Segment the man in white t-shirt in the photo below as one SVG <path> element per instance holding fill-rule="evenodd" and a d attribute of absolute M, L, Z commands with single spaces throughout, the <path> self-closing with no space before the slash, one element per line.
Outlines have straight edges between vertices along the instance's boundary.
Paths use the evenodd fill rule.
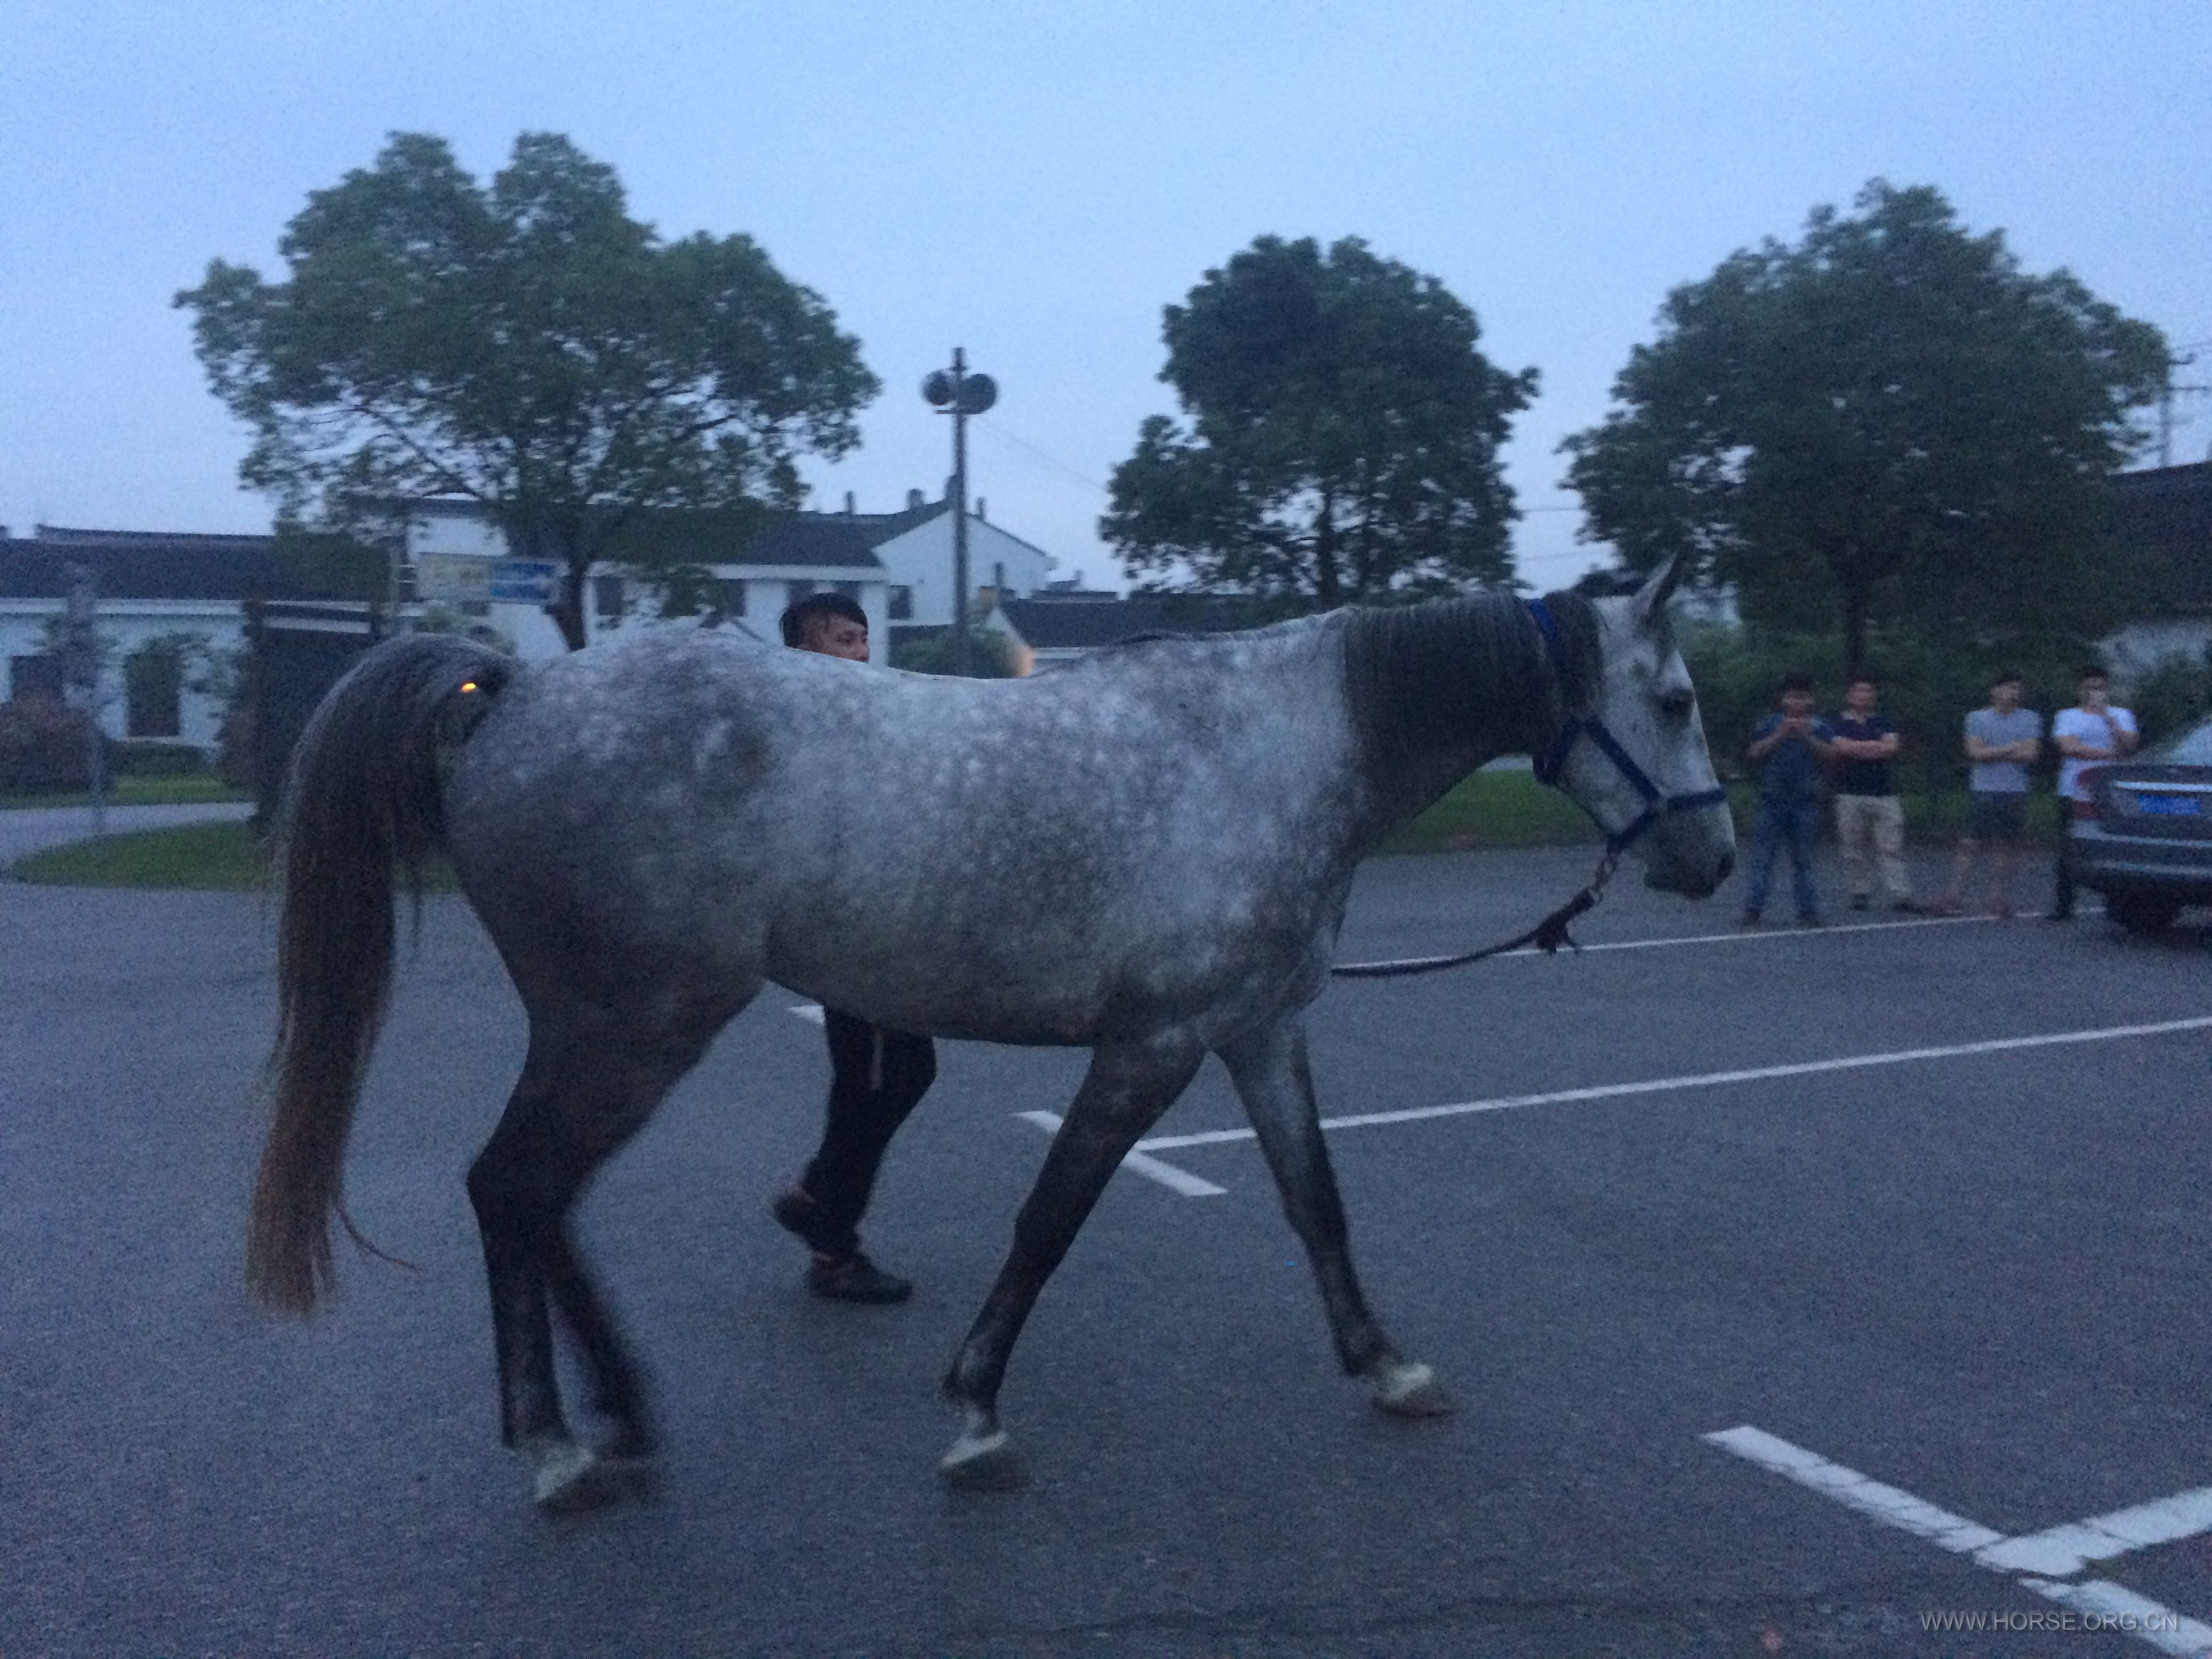
<path fill-rule="evenodd" d="M 2075 802 L 2093 799 L 2083 774 L 2094 768 L 2132 755 L 2139 743 L 2136 720 L 2130 710 L 2109 703 L 2109 677 L 2103 667 L 2092 664 L 2080 670 L 2078 706 L 2060 712 L 2054 719 L 2051 735 L 2063 758 L 2057 791 L 2060 815 L 2055 893 L 2049 917 L 2054 921 L 2069 921 L 2073 914 L 2075 890 L 2067 828 Z"/>

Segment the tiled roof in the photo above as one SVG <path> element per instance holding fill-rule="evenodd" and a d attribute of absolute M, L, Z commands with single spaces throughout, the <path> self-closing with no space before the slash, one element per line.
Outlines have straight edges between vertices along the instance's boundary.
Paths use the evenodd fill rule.
<path fill-rule="evenodd" d="M 1007 599 L 1001 603 L 1007 619 L 1024 641 L 1037 650 L 1095 648 L 1121 641 L 1141 632 L 1168 631 L 1198 634 L 1224 632 L 1255 625 L 1264 619 L 1251 601 L 1228 596 L 1185 595 L 1139 595 L 1128 598 Z"/>
<path fill-rule="evenodd" d="M 65 599 L 69 585 L 64 567 L 75 562 L 92 568 L 102 599 L 236 600 L 249 597 L 292 597 L 302 593 L 301 584 L 273 553 L 274 538 L 264 536 L 225 536 L 84 530 L 40 526 L 33 538 L 0 539 L 0 598 L 48 599 Z"/>
<path fill-rule="evenodd" d="M 2153 553 L 2159 561 L 2159 592 L 2154 609 L 2162 615 L 2212 612 L 2212 462 L 2124 473 L 2115 477 L 2114 534 L 2123 544 Z"/>

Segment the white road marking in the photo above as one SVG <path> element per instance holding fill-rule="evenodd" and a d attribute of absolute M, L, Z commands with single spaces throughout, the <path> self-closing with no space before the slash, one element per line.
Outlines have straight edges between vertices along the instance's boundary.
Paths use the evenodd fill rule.
<path fill-rule="evenodd" d="M 1131 1173 L 1145 1176 L 1188 1197 L 1225 1195 L 1227 1189 L 1148 1155 L 1139 1149 L 1126 1154 L 1121 1167 Z M 1063 1119 L 1049 1111 L 1037 1110 L 1018 1113 L 1018 1117 L 1041 1127 L 1049 1133 L 1057 1134 Z"/>
<path fill-rule="evenodd" d="M 1923 916 L 1905 921 L 1831 924 L 1816 929 L 1783 925 L 1704 935 L 1665 937 L 1589 944 L 1580 947 L 1583 954 L 1753 942 L 1784 939 L 1807 939 L 1873 931 L 1898 931 L 1938 927 L 1992 923 L 2003 919 L 1984 914 L 1953 916 Z M 1532 945 L 1504 954 L 1492 960 L 1540 957 L 1548 954 Z M 1368 968 L 1399 966 L 1432 959 L 1425 957 L 1358 964 Z M 2011 920 L 2039 921 L 2042 913 L 2018 911 Z M 2086 905 L 2081 913 L 2093 914 Z"/>
<path fill-rule="evenodd" d="M 2160 1500 L 2004 1541 L 1981 1553 L 1978 1558 L 1990 1566 L 2062 1577 L 2079 1573 L 2091 1562 L 2212 1531 L 2212 1488 L 2200 1488 Z"/>
<path fill-rule="evenodd" d="M 2079 1571 L 2087 1563 L 2212 1529 L 2212 1489 L 2201 1489 L 2015 1540 L 2002 1535 L 1762 1431 L 1746 1425 L 1700 1437 L 1861 1512 L 2002 1572 L 2030 1564 L 2016 1558 L 2021 1546 L 2035 1546 L 2056 1562 L 2063 1550 L 2051 1540 L 2094 1536 L 2096 1554 L 2074 1557 L 2071 1565 L 2035 1566 L 2062 1578 Z M 2161 1652 L 2199 1659 L 2212 1652 L 2212 1628 L 2122 1586 L 2102 1578 L 2068 1583 L 2025 1573 L 2014 1581 L 2033 1594 L 2076 1612 L 2114 1621 L 2105 1628 L 2132 1633 Z"/>
<path fill-rule="evenodd" d="M 1955 1553 L 1968 1553 L 2005 1541 L 2002 1534 L 1938 1508 L 1895 1487 L 1889 1486 L 1750 1425 L 1707 1434 L 1702 1438 L 1832 1498 L 1845 1505 Z"/>
<path fill-rule="evenodd" d="M 2162 1652 L 2185 1659 L 2203 1659 L 2212 1651 L 2212 1626 L 2179 1614 L 2167 1607 L 2106 1580 L 2087 1580 L 2070 1584 L 2052 1583 L 2033 1577 L 2020 1579 L 2022 1586 L 2051 1601 L 2080 1613 L 2122 1622 L 2107 1625 L 2108 1629 L 2124 1630 Z"/>
<path fill-rule="evenodd" d="M 792 1006 L 788 1010 L 791 1014 L 818 1025 L 823 1025 L 825 1022 L 824 1012 L 821 1005 L 809 1004 Z"/>
<path fill-rule="evenodd" d="M 2003 1038 L 1698 1074 L 1322 1119 L 1324 1130 L 1373 1127 L 1482 1113 L 1709 1087 L 2056 1046 L 2113 1041 L 2212 1029 L 2212 1015 L 2160 1022 Z M 1150 1138 L 1138 1143 L 1138 1151 L 1148 1152 L 1254 1139 L 1255 1131 L 1248 1127 Z"/>

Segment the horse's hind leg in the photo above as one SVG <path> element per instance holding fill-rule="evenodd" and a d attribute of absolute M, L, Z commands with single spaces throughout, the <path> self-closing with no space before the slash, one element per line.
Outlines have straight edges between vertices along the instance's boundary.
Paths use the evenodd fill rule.
<path fill-rule="evenodd" d="M 598 1168 L 638 1130 L 728 1016 L 718 1010 L 714 1017 L 664 1023 L 659 1030 L 605 1016 L 554 1018 L 536 1012 L 528 1059 L 501 1121 L 468 1174 L 468 1189 L 478 1218 L 489 1283 L 501 1395 L 502 1439 L 534 1460 L 534 1498 L 546 1508 L 578 1508 L 614 1495 L 599 1451 L 577 1444 L 563 1416 L 554 1364 L 550 1311 L 557 1307 L 584 1363 L 593 1407 L 611 1425 L 602 1449 L 622 1458 L 643 1456 L 654 1441 L 643 1381 L 574 1244 L 568 1221 L 574 1203 Z"/>
<path fill-rule="evenodd" d="M 939 1466 L 954 1485 L 983 1487 L 1010 1486 L 1018 1474 L 1009 1443 L 997 1419 L 996 1400 L 1012 1348 L 1038 1296 L 1123 1158 L 1183 1090 L 1205 1055 L 1202 1045 L 1188 1033 L 1176 1032 L 1148 1042 L 1100 1046 L 1017 1219 L 1012 1249 L 945 1380 L 945 1392 L 963 1408 L 963 1431 Z"/>
<path fill-rule="evenodd" d="M 1304 1245 L 1324 1303 L 1339 1358 L 1347 1373 L 1367 1378 L 1378 1407 L 1399 1415 L 1428 1416 L 1449 1411 L 1452 1404 L 1428 1366 L 1398 1356 L 1366 1304 L 1351 1261 L 1346 1219 L 1321 1128 L 1301 1020 L 1286 1018 L 1269 1023 L 1220 1049 L 1273 1174 L 1287 1217 Z"/>

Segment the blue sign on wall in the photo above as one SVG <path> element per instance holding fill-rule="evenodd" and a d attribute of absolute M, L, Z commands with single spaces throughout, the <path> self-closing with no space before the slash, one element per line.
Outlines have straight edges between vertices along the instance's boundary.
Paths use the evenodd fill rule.
<path fill-rule="evenodd" d="M 562 567 L 555 561 L 504 559 L 491 562 L 487 598 L 493 602 L 546 604 L 554 599 Z"/>

